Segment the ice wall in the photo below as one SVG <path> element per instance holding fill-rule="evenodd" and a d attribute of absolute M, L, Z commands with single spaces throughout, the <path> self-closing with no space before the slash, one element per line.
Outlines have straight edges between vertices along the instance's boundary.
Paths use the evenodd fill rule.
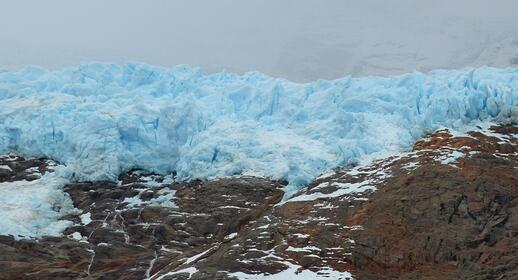
<path fill-rule="evenodd" d="M 408 149 L 419 136 L 441 127 L 462 128 L 475 121 L 517 122 L 518 118 L 518 68 L 497 69 L 491 68 L 434 71 L 428 74 L 414 73 L 391 77 L 344 78 L 336 80 L 299 84 L 253 72 L 241 76 L 225 72 L 205 76 L 199 69 L 186 66 L 162 68 L 136 63 L 121 65 L 91 63 L 56 71 L 33 68 L 0 72 L 0 153 L 13 152 L 25 155 L 49 157 L 66 164 L 66 176 L 79 180 L 114 179 L 122 171 L 137 167 L 160 173 L 177 172 L 180 179 L 207 178 L 246 173 L 288 180 L 293 188 L 304 186 L 317 175 L 340 165 L 355 163 L 361 156 Z"/>

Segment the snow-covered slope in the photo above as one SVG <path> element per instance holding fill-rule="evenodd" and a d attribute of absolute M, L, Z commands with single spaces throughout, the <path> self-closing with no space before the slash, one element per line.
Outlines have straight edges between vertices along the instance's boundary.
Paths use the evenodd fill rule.
<path fill-rule="evenodd" d="M 122 66 L 110 64 L 88 64 L 51 72 L 38 68 L 0 72 L 0 153 L 14 152 L 25 155 L 49 157 L 66 164 L 66 177 L 83 180 L 114 179 L 123 169 L 140 168 L 160 173 L 177 172 L 180 179 L 207 178 L 247 173 L 288 180 L 293 189 L 305 185 L 316 176 L 337 166 L 356 162 L 361 156 L 398 151 L 408 148 L 419 136 L 443 126 L 462 130 L 465 125 L 480 120 L 494 120 L 502 122 L 518 121 L 518 68 L 497 69 L 491 68 L 434 71 L 428 74 L 414 73 L 392 77 L 343 78 L 333 81 L 318 81 L 306 84 L 299 84 L 253 72 L 240 76 L 225 72 L 205 76 L 199 69 L 185 66 L 162 68 L 135 63 Z"/>

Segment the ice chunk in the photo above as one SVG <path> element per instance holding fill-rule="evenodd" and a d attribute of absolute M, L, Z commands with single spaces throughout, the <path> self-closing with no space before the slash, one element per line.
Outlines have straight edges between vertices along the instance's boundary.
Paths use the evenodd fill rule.
<path fill-rule="evenodd" d="M 0 235 L 12 235 L 17 238 L 37 237 L 47 235 L 60 235 L 63 230 L 73 223 L 65 220 L 58 220 L 61 216 L 71 213 L 74 209 L 72 202 L 68 196 L 61 189 L 66 181 L 53 173 L 47 173 L 38 180 L 30 181 L 21 181 L 0 183 L 0 215 L 2 218 L 0 222 Z"/>

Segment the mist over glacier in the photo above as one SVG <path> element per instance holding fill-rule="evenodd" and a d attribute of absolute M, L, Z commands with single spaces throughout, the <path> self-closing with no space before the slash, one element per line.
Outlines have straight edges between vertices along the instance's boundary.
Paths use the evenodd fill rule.
<path fill-rule="evenodd" d="M 73 2 L 65 0 L 42 1 L 32 0 L 0 2 L 0 25 L 5 27 L 0 33 L 0 68 L 18 69 L 30 65 L 39 65 L 54 70 L 88 61 L 102 61 L 123 64 L 129 61 L 142 61 L 150 64 L 171 67 L 178 64 L 199 66 L 211 73 L 225 69 L 237 73 L 255 70 L 274 76 L 301 82 L 307 82 L 321 78 L 334 79 L 349 75 L 355 76 L 404 74 L 415 70 L 425 72 L 436 69 L 455 69 L 484 66 L 505 67 L 518 65 L 518 29 L 516 25 L 518 2 L 514 0 L 487 1 L 483 0 L 396 0 L 392 1 L 378 0 L 294 0 L 202 1 L 182 0 L 128 1 L 122 0 Z"/>
<path fill-rule="evenodd" d="M 415 140 L 426 133 L 442 127 L 459 129 L 478 121 L 516 122 L 518 114 L 518 68 L 485 68 L 457 70 L 439 70 L 426 74 L 416 72 L 399 76 L 381 77 L 344 78 L 331 81 L 321 80 L 304 84 L 296 83 L 255 72 L 238 75 L 228 72 L 206 75 L 198 68 L 183 66 L 165 68 L 136 63 L 123 65 L 91 63 L 56 71 L 32 67 L 17 71 L 0 72 L 0 152 L 51 158 L 66 164 L 65 177 L 75 180 L 116 179 L 121 172 L 136 168 L 164 174 L 175 171 L 179 180 L 203 179 L 242 174 L 250 174 L 288 181 L 291 191 L 308 184 L 315 176 L 339 166 L 355 163 L 364 156 L 402 151 L 409 148 Z"/>

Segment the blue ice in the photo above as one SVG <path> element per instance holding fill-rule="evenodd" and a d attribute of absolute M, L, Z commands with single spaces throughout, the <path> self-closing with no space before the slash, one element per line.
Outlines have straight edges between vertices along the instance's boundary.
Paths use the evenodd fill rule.
<path fill-rule="evenodd" d="M 437 70 L 426 74 L 417 72 L 391 77 L 348 77 L 331 81 L 321 80 L 310 83 L 300 84 L 254 72 L 239 75 L 227 72 L 206 75 L 198 68 L 183 66 L 165 68 L 136 63 L 124 65 L 89 63 L 56 71 L 32 67 L 14 71 L 0 71 L 0 153 L 11 152 L 27 156 L 48 157 L 66 165 L 66 176 L 74 180 L 115 179 L 121 171 L 137 168 L 163 174 L 176 171 L 180 180 L 201 179 L 241 174 L 251 174 L 287 180 L 292 189 L 300 188 L 322 173 L 341 165 L 352 164 L 367 155 L 408 149 L 421 135 L 443 127 L 461 129 L 479 121 L 516 123 L 518 114 L 518 68 L 487 68 L 455 70 Z"/>

